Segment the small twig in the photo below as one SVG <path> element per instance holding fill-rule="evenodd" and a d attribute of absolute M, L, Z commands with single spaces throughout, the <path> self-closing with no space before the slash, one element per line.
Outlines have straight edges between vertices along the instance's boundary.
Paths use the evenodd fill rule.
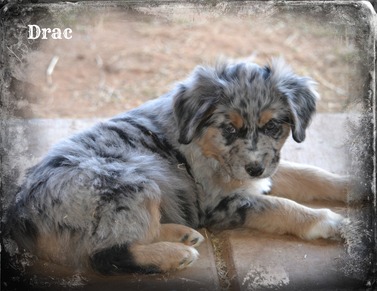
<path fill-rule="evenodd" d="M 7 48 L 18 60 L 22 63 L 21 59 L 7 46 Z"/>
<path fill-rule="evenodd" d="M 46 76 L 48 85 L 51 85 L 52 83 L 52 75 L 55 67 L 59 59 L 59 57 L 58 56 L 54 56 L 51 60 L 47 68 L 46 72 Z"/>
<path fill-rule="evenodd" d="M 285 39 L 284 44 L 290 46 L 291 46 L 294 41 L 299 37 L 299 34 L 297 33 L 293 33 Z"/>
<path fill-rule="evenodd" d="M 103 62 L 102 58 L 98 55 L 97 54 L 95 58 L 97 66 L 101 69 L 102 68 L 104 63 Z"/>

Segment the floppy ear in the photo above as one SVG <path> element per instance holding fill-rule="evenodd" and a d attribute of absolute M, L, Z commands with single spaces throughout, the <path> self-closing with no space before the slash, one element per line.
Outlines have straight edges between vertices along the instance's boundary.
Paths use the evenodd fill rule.
<path fill-rule="evenodd" d="M 299 143 L 305 139 L 306 135 L 306 130 L 316 109 L 316 102 L 319 98 L 319 95 L 314 88 L 316 83 L 312 79 L 295 75 L 288 66 L 284 64 L 283 60 L 279 59 L 272 62 L 271 71 L 271 76 L 278 90 L 283 97 L 287 105 L 291 115 L 291 123 L 292 135 L 295 141 Z"/>
<path fill-rule="evenodd" d="M 296 80 L 292 81 L 291 87 L 286 94 L 287 101 L 291 114 L 291 122 L 292 135 L 295 141 L 299 143 L 305 139 L 306 135 L 306 130 L 316 109 L 316 101 L 318 98 L 318 93 L 314 90 L 313 86 L 313 82 L 308 78 L 304 78 L 296 77 Z"/>
<path fill-rule="evenodd" d="M 218 102 L 222 86 L 214 69 L 203 67 L 198 67 L 193 73 L 190 78 L 176 88 L 176 92 L 174 93 L 174 114 L 177 122 L 179 133 L 179 143 L 185 144 L 189 144 L 205 125 L 212 115 Z"/>

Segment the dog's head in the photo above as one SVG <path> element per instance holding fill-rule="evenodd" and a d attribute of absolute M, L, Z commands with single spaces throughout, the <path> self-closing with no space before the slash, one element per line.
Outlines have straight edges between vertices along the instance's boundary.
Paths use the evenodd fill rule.
<path fill-rule="evenodd" d="M 318 96 L 313 87 L 314 83 L 310 78 L 296 76 L 286 64 L 279 59 L 264 67 L 249 63 L 242 62 L 233 64 L 225 63 L 219 64 L 215 67 L 197 67 L 189 78 L 177 87 L 174 98 L 174 111 L 178 126 L 180 144 L 188 144 L 194 142 L 198 145 L 204 155 L 215 159 L 221 164 L 231 177 L 238 179 L 249 177 L 265 178 L 273 174 L 279 161 L 280 150 L 290 132 L 296 142 L 302 142 L 305 138 L 305 131 L 315 110 L 316 100 Z"/>

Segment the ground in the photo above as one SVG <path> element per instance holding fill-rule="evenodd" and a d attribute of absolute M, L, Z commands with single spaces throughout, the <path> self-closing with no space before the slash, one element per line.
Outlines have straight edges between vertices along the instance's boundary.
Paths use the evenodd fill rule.
<path fill-rule="evenodd" d="M 55 12 L 51 26 L 70 27 L 74 32 L 71 40 L 40 40 L 39 49 L 26 54 L 26 65 L 14 69 L 16 77 L 30 84 L 19 94 L 23 97 L 17 104 L 17 114 L 26 117 L 48 118 L 67 117 L 79 118 L 88 117 L 108 117 L 135 107 L 170 90 L 175 83 L 183 79 L 199 64 L 213 64 L 220 58 L 244 59 L 263 65 L 275 57 L 282 57 L 299 74 L 312 77 L 317 83 L 322 100 L 318 103 L 318 112 L 341 112 L 354 107 L 353 99 L 357 98 L 357 86 L 358 74 L 355 63 L 357 59 L 357 49 L 348 30 L 331 22 L 324 22 L 302 14 L 294 15 L 273 13 L 249 16 L 243 12 L 223 14 L 199 11 L 195 8 L 178 10 L 178 13 L 154 13 L 141 9 L 133 12 L 122 12 L 105 9 L 95 13 L 70 12 L 66 14 Z M 39 25 L 44 28 L 49 24 L 40 21 Z"/>

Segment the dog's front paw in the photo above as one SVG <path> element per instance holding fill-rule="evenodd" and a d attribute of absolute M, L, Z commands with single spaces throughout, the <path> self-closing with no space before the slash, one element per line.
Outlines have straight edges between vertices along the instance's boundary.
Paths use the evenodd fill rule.
<path fill-rule="evenodd" d="M 309 239 L 316 239 L 320 238 L 329 239 L 335 239 L 337 240 L 341 238 L 341 233 L 342 229 L 345 225 L 349 223 L 349 220 L 345 218 L 341 215 L 334 212 L 328 209 L 319 209 L 316 210 L 318 217 L 314 223 L 309 229 L 304 238 Z"/>
<path fill-rule="evenodd" d="M 188 229 L 188 231 L 181 237 L 180 242 L 181 242 L 189 246 L 196 247 L 200 245 L 204 240 L 204 237 L 197 231 L 192 229 Z"/>

